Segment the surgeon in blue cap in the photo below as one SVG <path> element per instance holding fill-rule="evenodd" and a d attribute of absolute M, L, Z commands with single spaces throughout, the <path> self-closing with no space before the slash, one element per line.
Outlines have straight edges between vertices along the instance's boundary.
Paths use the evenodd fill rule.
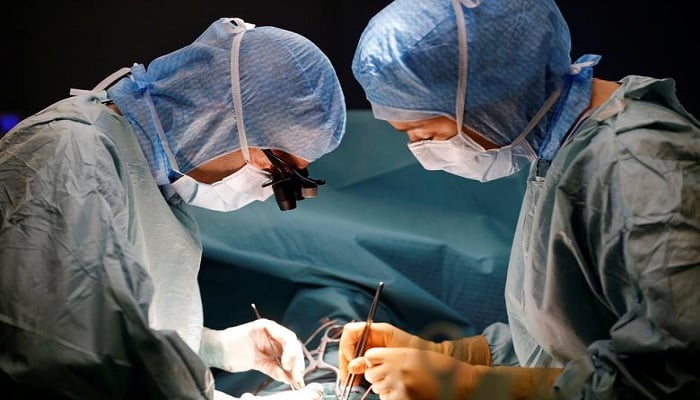
<path fill-rule="evenodd" d="M 569 29 L 553 0 L 395 0 L 371 19 L 359 40 L 352 67 L 376 116 L 408 135 L 408 148 L 426 170 L 441 170 L 469 179 L 485 182 L 512 175 L 524 167 L 530 172 L 509 262 L 505 296 L 509 324 L 494 323 L 477 336 L 439 342 L 429 341 L 384 323 L 372 323 L 365 355 L 353 359 L 355 346 L 363 337 L 364 322 L 345 325 L 340 351 L 340 374 L 361 373 L 381 399 L 492 398 L 527 398 L 550 395 L 569 399 L 658 398 L 698 398 L 700 383 L 697 361 L 700 357 L 700 191 L 700 124 L 678 103 L 673 80 L 630 75 L 616 82 L 594 78 L 593 69 L 602 57 L 586 54 L 571 63 Z"/>
<path fill-rule="evenodd" d="M 255 369 L 292 386 L 295 400 L 318 398 L 318 391 L 303 386 L 304 356 L 295 332 L 264 318 L 222 330 L 205 329 L 197 277 L 202 250 L 197 226 L 188 209 L 189 205 L 225 212 L 268 199 L 278 187 L 310 189 L 323 182 L 309 177 L 307 165 L 339 146 L 345 130 L 346 110 L 340 85 L 330 61 L 313 43 L 298 34 L 270 26 L 256 27 L 236 18 L 217 19 L 192 44 L 153 60 L 149 65 L 135 64 L 108 77 L 93 90 L 79 91 L 22 121 L 0 140 L 0 357 L 0 397 L 70 399 L 205 399 L 229 397 L 215 388 L 210 366 L 233 372 Z"/>

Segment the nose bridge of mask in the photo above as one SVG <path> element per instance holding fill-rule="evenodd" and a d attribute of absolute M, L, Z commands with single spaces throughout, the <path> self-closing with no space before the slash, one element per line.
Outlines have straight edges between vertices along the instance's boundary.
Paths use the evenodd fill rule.
<path fill-rule="evenodd" d="M 269 174 L 262 170 L 257 169 L 250 164 L 246 164 L 243 168 L 221 181 L 221 184 L 226 188 L 225 191 L 219 192 L 223 202 L 229 205 L 228 210 L 238 209 L 254 201 L 264 201 L 272 195 L 272 189 L 264 185 L 270 178 Z"/>
<path fill-rule="evenodd" d="M 407 144 L 409 149 L 419 161 L 424 168 L 430 170 L 437 170 L 463 162 L 465 157 L 473 159 L 487 154 L 481 151 L 474 149 L 461 133 L 458 134 L 447 140 L 426 140 Z"/>
<path fill-rule="evenodd" d="M 269 174 L 265 171 L 256 168 L 250 164 L 246 164 L 241 168 L 237 171 L 231 174 L 224 178 L 220 181 L 215 183 L 224 182 L 229 182 L 236 179 L 240 179 L 244 177 L 244 175 L 246 179 L 269 179 Z"/>
<path fill-rule="evenodd" d="M 271 195 L 272 191 L 265 187 L 265 182 L 270 179 L 270 175 L 264 171 L 258 169 L 247 163 L 244 167 L 223 179 L 215 184 L 220 184 L 226 188 L 218 194 L 229 196 L 247 196 L 253 199 L 262 201 Z"/>

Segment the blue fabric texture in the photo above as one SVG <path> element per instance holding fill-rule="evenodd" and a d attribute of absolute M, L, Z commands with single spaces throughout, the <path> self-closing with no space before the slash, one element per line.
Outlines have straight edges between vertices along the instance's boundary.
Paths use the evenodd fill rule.
<path fill-rule="evenodd" d="M 565 77 L 565 82 L 559 99 L 552 112 L 551 122 L 544 140 L 538 152 L 539 158 L 550 161 L 554 158 L 568 132 L 583 112 L 589 105 L 593 75 L 593 68 L 602 58 L 598 55 L 592 55 L 588 54 L 579 58 Z"/>
<path fill-rule="evenodd" d="M 262 26 L 245 31 L 239 50 L 239 66 L 240 82 L 231 82 L 231 48 L 235 34 L 225 25 L 233 23 L 228 19 L 218 19 L 192 44 L 156 59 L 148 65 L 134 64 L 131 76 L 123 78 L 108 90 L 108 94 L 132 125 L 158 184 L 167 184 L 170 166 L 157 132 L 157 123 L 161 123 L 167 141 L 181 172 L 185 173 L 214 158 L 240 149 L 231 85 L 240 84 L 243 117 L 248 145 L 252 147 L 279 149 L 310 161 L 315 160 L 336 148 L 344 134 L 346 118 L 344 97 L 336 74 L 328 58 L 309 40 L 295 33 L 274 27 Z M 155 117 L 147 106 L 149 96 L 157 111 Z"/>
<path fill-rule="evenodd" d="M 458 22 L 465 24 L 467 35 L 467 73 L 464 124 L 499 145 L 509 144 L 526 126 L 551 94 L 563 86 L 563 81 L 570 68 L 570 37 L 568 28 L 554 1 L 510 0 L 485 1 L 473 8 L 463 6 L 464 21 L 457 21 L 451 0 L 396 0 L 372 18 L 361 36 L 352 64 L 353 73 L 363 88 L 377 118 L 389 120 L 416 120 L 443 115 L 455 119 L 459 64 Z M 546 115 L 527 138 L 537 151 L 550 123 L 550 115 Z"/>

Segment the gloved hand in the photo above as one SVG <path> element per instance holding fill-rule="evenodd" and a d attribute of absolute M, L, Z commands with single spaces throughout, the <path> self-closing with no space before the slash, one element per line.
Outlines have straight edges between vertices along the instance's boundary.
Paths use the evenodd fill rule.
<path fill-rule="evenodd" d="M 373 348 L 365 352 L 364 356 L 351 361 L 348 365 L 349 373 L 364 374 L 366 380 L 372 384 L 372 390 L 384 400 L 421 399 L 463 399 L 478 393 L 484 395 L 480 398 L 517 399 L 544 398 L 534 396 L 549 393 L 556 377 L 561 373 L 561 369 L 555 368 L 491 367 L 480 365 L 472 365 L 443 354 L 433 351 L 420 350 L 411 348 Z"/>
<path fill-rule="evenodd" d="M 226 393 L 218 390 L 214 390 L 213 400 L 237 400 L 237 398 Z"/>
<path fill-rule="evenodd" d="M 454 340 L 446 340 L 438 343 L 430 341 L 408 333 L 387 323 L 372 323 L 367 340 L 366 349 L 377 347 L 403 347 L 419 349 L 437 352 L 471 364 L 491 365 L 491 356 L 487 341 L 484 336 L 480 335 Z M 354 355 L 356 344 L 360 341 L 366 322 L 354 322 L 345 325 L 340 341 L 339 354 L 339 371 L 342 382 L 347 375 L 347 365 Z"/>
<path fill-rule="evenodd" d="M 291 390 L 280 392 L 274 394 L 262 396 L 257 396 L 250 393 L 245 393 L 241 396 L 240 400 L 252 400 L 256 399 L 267 400 L 322 400 L 324 396 L 323 386 L 319 383 L 313 382 L 301 389 L 293 391 Z"/>
<path fill-rule="evenodd" d="M 303 376 L 305 364 L 302 346 L 295 333 L 273 321 L 265 319 L 258 319 L 251 322 L 219 331 L 205 328 L 203 330 L 199 354 L 208 365 L 231 372 L 240 372 L 254 369 L 264 373 L 279 381 L 287 383 L 299 388 L 304 387 Z"/>

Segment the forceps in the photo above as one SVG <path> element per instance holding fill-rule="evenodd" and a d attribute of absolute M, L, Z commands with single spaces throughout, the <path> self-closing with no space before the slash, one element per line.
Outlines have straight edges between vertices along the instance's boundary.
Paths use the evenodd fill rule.
<path fill-rule="evenodd" d="M 320 369 L 326 369 L 334 372 L 337 378 L 339 372 L 337 367 L 326 362 L 324 358 L 328 343 L 336 343 L 340 341 L 340 336 L 342 333 L 342 325 L 337 325 L 339 320 L 324 318 L 322 325 L 314 331 L 304 343 L 302 347 L 305 357 L 309 363 L 304 372 L 304 376 L 311 372 Z M 309 345 L 315 337 L 315 336 L 324 331 L 323 335 L 317 348 L 313 350 L 308 350 Z"/>
<path fill-rule="evenodd" d="M 371 325 L 377 310 L 380 295 L 384 285 L 384 282 L 380 282 L 376 290 L 368 315 L 360 340 L 356 345 L 353 358 L 356 358 L 364 354 Z M 355 378 L 355 374 L 348 374 L 339 400 L 347 400 L 351 391 L 352 384 Z M 369 390 L 368 388 L 363 397 L 364 398 L 368 394 Z"/>
<path fill-rule="evenodd" d="M 300 382 L 296 382 L 293 378 L 290 372 L 284 369 L 282 365 L 280 352 L 273 342 L 272 336 L 269 333 L 266 328 L 263 328 L 267 338 L 269 348 L 273 355 L 275 361 L 277 365 L 285 374 L 290 381 L 290 385 L 292 390 L 296 390 L 301 389 L 304 385 Z M 256 303 L 251 303 L 251 306 L 256 315 L 257 319 L 263 319 L 259 312 L 255 304 Z"/>

